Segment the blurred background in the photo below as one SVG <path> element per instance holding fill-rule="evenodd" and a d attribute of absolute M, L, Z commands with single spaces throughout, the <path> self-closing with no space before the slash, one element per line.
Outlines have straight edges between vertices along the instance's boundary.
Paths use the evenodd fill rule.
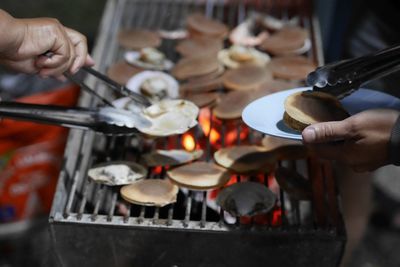
<path fill-rule="evenodd" d="M 0 267 L 27 266 L 54 266 L 56 256 L 52 250 L 47 224 L 47 214 L 50 208 L 57 176 L 57 169 L 52 168 L 55 161 L 61 162 L 66 132 L 57 128 L 38 128 L 31 124 L 24 124 L 19 130 L 0 133 Z M 400 12 L 400 5 L 398 0 L 363 1 L 355 0 L 316 0 L 314 4 L 315 13 L 320 22 L 324 53 L 326 62 L 363 55 L 399 42 L 400 36 L 400 21 L 397 17 Z M 359 213 L 368 218 L 365 222 L 366 228 L 350 257 L 347 266 L 356 267 L 400 266 L 400 255 L 397 251 L 400 246 L 400 174 L 397 168 L 387 167 L 373 174 L 359 177 L 350 187 L 354 188 L 349 194 L 350 203 L 363 197 L 365 204 L 348 210 L 349 213 Z M 68 27 L 76 29 L 88 37 L 90 49 L 93 46 L 106 0 L 71 0 L 67 1 L 55 0 L 0 0 L 0 8 L 19 18 L 42 17 L 55 17 Z M 45 80 L 32 76 L 8 72 L 0 67 L 0 96 L 4 99 L 12 99 L 31 96 L 31 100 L 68 105 L 76 104 L 77 88 L 51 79 Z M 6 166 L 12 160 L 18 161 L 22 157 L 28 155 L 37 155 L 44 150 L 52 160 L 33 167 L 26 176 L 27 170 L 20 170 L 20 174 L 10 173 Z M 396 96 L 400 96 L 400 76 L 396 74 L 388 78 L 370 83 L 368 87 L 385 91 Z M 21 197 L 13 199 L 15 205 L 28 205 L 20 215 L 13 207 L 4 204 L 12 197 L 4 193 L 4 187 L 11 186 L 12 181 L 22 187 L 27 187 Z M 37 179 L 36 184 L 26 182 L 25 177 L 31 182 L 33 176 L 44 172 L 46 179 Z M 22 223 L 16 224 L 10 223 L 9 219 L 19 215 Z M 15 126 L 4 120 L 1 130 Z M 357 194 L 357 187 L 365 187 L 366 195 Z M 31 127 L 36 128 L 36 134 L 26 135 L 27 131 L 34 132 Z M 369 192 L 372 192 L 372 201 L 369 200 Z M 49 133 L 44 138 L 43 131 Z M 54 88 L 60 88 L 55 94 Z"/>

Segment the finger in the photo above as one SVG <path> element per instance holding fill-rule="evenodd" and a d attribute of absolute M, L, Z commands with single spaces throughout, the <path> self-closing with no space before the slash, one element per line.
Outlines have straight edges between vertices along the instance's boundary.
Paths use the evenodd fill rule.
<path fill-rule="evenodd" d="M 314 124 L 304 129 L 302 133 L 303 143 L 322 143 L 343 140 L 352 136 L 350 120 L 346 119 L 347 120 L 321 123 Z"/>
<path fill-rule="evenodd" d="M 85 64 L 87 57 L 88 50 L 86 37 L 80 33 L 74 30 L 67 28 L 66 29 L 67 34 L 71 41 L 73 46 L 74 46 L 74 51 L 76 55 L 76 57 L 72 65 L 69 69 L 70 72 L 74 74 L 75 73 Z"/>
<path fill-rule="evenodd" d="M 69 41 L 69 39 L 68 38 L 68 43 L 64 44 L 67 45 L 69 48 L 69 56 L 67 59 L 67 61 L 59 65 L 52 67 L 47 68 L 43 68 L 40 72 L 41 75 L 51 76 L 58 77 L 60 76 L 69 69 L 75 59 L 75 53 L 73 45 Z"/>
<path fill-rule="evenodd" d="M 83 65 L 88 66 L 94 66 L 95 64 L 95 62 L 93 58 L 89 55 L 87 55 L 85 62 L 85 64 Z"/>
<path fill-rule="evenodd" d="M 49 57 L 44 55 L 40 56 L 36 59 L 35 65 L 39 68 L 55 68 L 59 66 L 68 62 L 68 57 L 64 56 L 66 55 L 61 55 L 53 54 L 53 55 Z M 69 52 L 68 55 L 69 57 Z"/>

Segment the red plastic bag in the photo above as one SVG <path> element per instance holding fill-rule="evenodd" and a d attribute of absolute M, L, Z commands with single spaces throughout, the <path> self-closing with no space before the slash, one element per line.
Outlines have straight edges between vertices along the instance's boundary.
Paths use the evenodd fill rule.
<path fill-rule="evenodd" d="M 9 223 L 32 219 L 36 216 L 47 214 L 50 210 L 53 196 L 59 172 L 63 157 L 64 149 L 68 130 L 62 127 L 3 119 L 0 123 L 0 223 Z M 17 99 L 16 101 L 20 102 L 42 104 L 50 104 L 68 106 L 74 106 L 78 96 L 78 87 L 70 85 L 66 87 Z"/>

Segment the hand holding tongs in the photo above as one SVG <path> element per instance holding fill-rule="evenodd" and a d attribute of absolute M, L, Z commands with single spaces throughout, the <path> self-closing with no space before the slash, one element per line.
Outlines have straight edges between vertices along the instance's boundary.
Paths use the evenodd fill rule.
<path fill-rule="evenodd" d="M 133 101 L 146 107 L 151 105 L 150 101 L 142 95 L 132 91 L 125 87 L 126 86 L 121 85 L 107 76 L 93 69 L 94 68 L 84 66 L 80 69 L 96 77 L 108 85 L 112 89 L 117 92 L 125 96 L 130 97 Z M 109 106 L 113 106 L 113 104 L 103 97 L 98 94 L 92 89 L 83 82 L 77 79 L 72 75 L 66 72 L 64 74 L 68 79 L 77 84 L 84 90 L 90 93 L 100 99 L 104 103 Z"/>
<path fill-rule="evenodd" d="M 349 95 L 359 88 L 363 84 L 371 80 L 385 76 L 397 71 L 400 70 L 400 45 L 398 45 L 361 57 L 332 63 L 318 68 L 313 72 L 310 73 L 307 78 L 307 83 L 311 86 L 313 86 L 313 91 L 325 92 L 340 98 L 342 98 Z"/>

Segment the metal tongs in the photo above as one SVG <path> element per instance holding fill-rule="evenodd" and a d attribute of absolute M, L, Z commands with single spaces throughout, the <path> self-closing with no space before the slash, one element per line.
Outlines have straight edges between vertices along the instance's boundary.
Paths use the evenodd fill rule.
<path fill-rule="evenodd" d="M 313 86 L 313 91 L 328 93 L 335 96 L 340 99 L 349 95 L 358 89 L 363 84 L 374 79 L 386 76 L 396 71 L 400 70 L 400 44 L 374 53 L 361 57 L 336 62 L 319 67 L 315 71 L 310 73 L 307 78 L 307 83 L 311 86 Z"/>
<path fill-rule="evenodd" d="M 151 123 L 141 115 L 133 112 L 114 108 L 112 103 L 98 94 L 92 89 L 69 73 L 63 73 L 68 79 L 81 86 L 81 88 L 101 99 L 104 103 L 111 107 L 105 107 L 93 109 L 75 107 L 73 108 L 60 106 L 32 104 L 0 101 L 0 117 L 57 125 L 72 128 L 91 130 L 105 134 L 115 135 L 130 134 L 136 133 L 138 128 L 150 127 Z M 150 106 L 149 100 L 143 96 L 130 90 L 114 81 L 105 75 L 89 67 L 82 67 L 83 70 L 95 76 L 107 84 L 112 89 L 130 98 L 140 105 L 145 106 Z"/>

